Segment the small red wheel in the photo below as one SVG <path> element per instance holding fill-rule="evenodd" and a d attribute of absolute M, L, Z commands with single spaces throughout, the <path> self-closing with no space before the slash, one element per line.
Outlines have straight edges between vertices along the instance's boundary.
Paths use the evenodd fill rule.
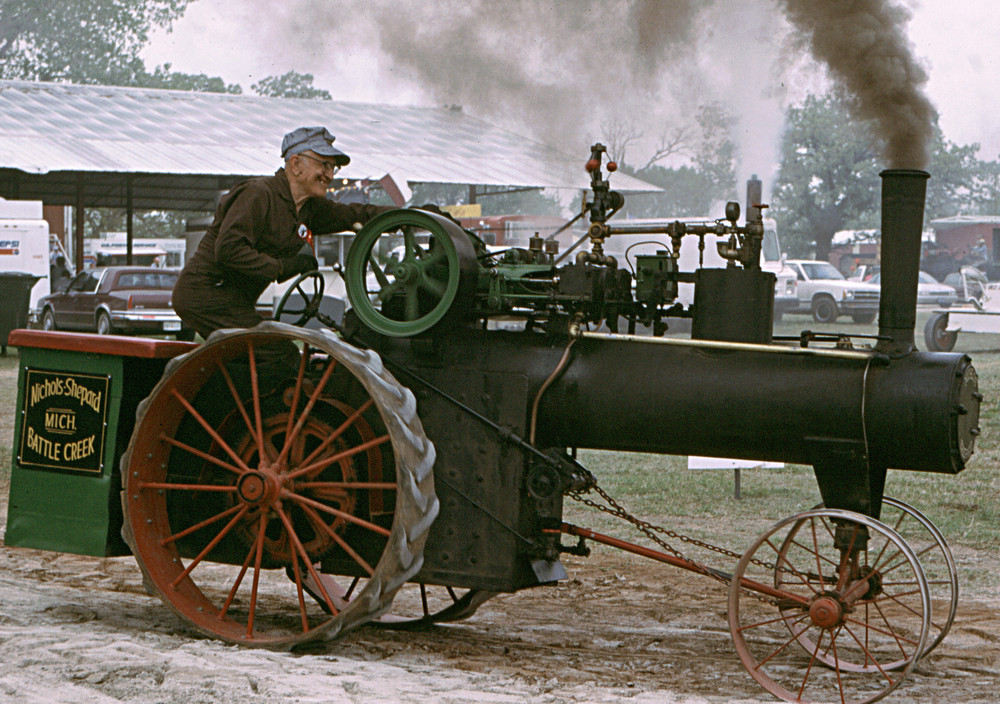
<path fill-rule="evenodd" d="M 162 380 L 140 407 L 135 431 L 123 461 L 125 533 L 150 589 L 201 632 L 233 642 L 271 648 L 286 648 L 322 637 L 331 638 L 386 611 L 399 587 L 419 570 L 426 536 L 438 506 L 433 491 L 433 448 L 421 429 L 413 396 L 386 372 L 376 354 L 357 350 L 330 334 L 267 321 L 252 330 L 216 332 L 205 345 L 169 364 Z M 325 573 L 341 574 L 364 582 L 351 594 L 343 593 Z"/>
<path fill-rule="evenodd" d="M 876 701 L 897 687 L 925 651 L 930 627 L 930 595 L 924 573 L 914 552 L 895 531 L 872 518 L 850 512 L 824 508 L 809 511 L 779 522 L 756 541 L 739 562 L 731 584 L 729 603 L 730 630 L 738 653 L 748 671 L 766 690 L 785 701 L 859 704 Z"/>

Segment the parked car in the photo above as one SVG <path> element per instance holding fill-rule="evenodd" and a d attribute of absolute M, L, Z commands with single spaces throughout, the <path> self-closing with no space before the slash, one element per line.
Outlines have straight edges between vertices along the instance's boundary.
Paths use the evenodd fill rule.
<path fill-rule="evenodd" d="M 171 307 L 171 294 L 179 273 L 177 269 L 145 267 L 110 266 L 84 270 L 73 278 L 65 290 L 40 298 L 31 316 L 33 324 L 47 330 L 77 330 L 95 332 L 99 334 L 172 334 L 181 340 L 193 340 L 194 331 L 183 327 L 180 319 Z"/>
<path fill-rule="evenodd" d="M 873 322 L 879 312 L 880 286 L 869 283 L 847 280 L 830 262 L 810 260 L 786 260 L 786 264 L 797 273 L 797 307 L 789 313 L 811 314 L 815 321 L 821 323 L 832 323 L 842 314 L 850 315 L 856 324 L 865 324 Z"/>
<path fill-rule="evenodd" d="M 958 302 L 958 295 L 954 287 L 939 282 L 932 276 L 926 272 L 920 271 L 918 281 L 917 304 L 927 306 L 948 307 Z M 870 279 L 870 283 L 880 284 L 880 275 L 876 274 Z"/>

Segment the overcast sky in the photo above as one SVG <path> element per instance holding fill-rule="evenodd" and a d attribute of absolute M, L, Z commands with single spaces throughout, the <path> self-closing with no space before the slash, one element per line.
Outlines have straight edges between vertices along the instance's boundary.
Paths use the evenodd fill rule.
<path fill-rule="evenodd" d="M 486 9 L 502 7 L 498 0 L 462 18 L 464 2 L 441 0 L 292 0 L 279 4 L 264 0 L 195 0 L 171 33 L 157 33 L 143 56 L 149 67 L 170 62 L 174 71 L 218 75 L 250 92 L 252 82 L 291 70 L 315 75 L 314 86 L 330 91 L 335 100 L 435 105 L 448 95 L 447 84 L 477 80 L 476 42 L 495 58 L 507 40 L 517 51 L 513 60 L 543 66 L 523 79 L 548 88 L 536 93 L 505 85 L 506 75 L 479 76 L 479 87 L 486 90 L 482 103 L 470 98 L 468 85 L 453 98 L 474 116 L 521 130 L 551 143 L 578 127 L 591 133 L 579 137 L 580 146 L 599 138 L 599 123 L 648 115 L 655 124 L 640 125 L 647 139 L 636 147 L 630 162 L 641 162 L 671 119 L 702 102 L 723 97 L 741 120 L 745 169 L 766 173 L 773 167 L 782 107 L 823 84 L 815 65 L 782 38 L 789 27 L 769 0 L 716 0 L 716 15 L 677 48 L 664 39 L 670 58 L 655 66 L 655 71 L 672 79 L 652 87 L 614 78 L 615 62 L 606 59 L 615 43 L 614 28 L 568 21 L 550 30 L 563 34 L 517 44 L 509 34 L 528 20 L 496 13 L 501 22 L 488 33 L 469 31 Z M 998 0 L 902 0 L 914 13 L 907 31 L 915 54 L 930 76 L 924 90 L 936 108 L 946 137 L 957 144 L 980 143 L 980 157 L 991 160 L 1000 157 L 1000 9 Z M 582 119 L 578 96 L 554 88 L 577 80 L 590 81 L 594 108 L 582 107 L 591 120 Z M 434 44 L 435 58 L 428 64 L 400 55 L 412 36 Z M 538 0 L 539 10 L 572 15 L 580 0 Z M 531 111 L 551 100 L 551 119 L 537 119 Z M 590 47 L 606 65 L 588 64 L 580 47 Z M 496 111 L 497 103 L 518 104 L 514 92 L 521 94 L 523 108 Z M 387 17 L 399 22 L 389 33 Z M 557 145 L 579 151 L 576 142 Z M 679 22 L 669 26 L 681 36 Z M 396 51 L 381 50 L 379 40 Z"/>

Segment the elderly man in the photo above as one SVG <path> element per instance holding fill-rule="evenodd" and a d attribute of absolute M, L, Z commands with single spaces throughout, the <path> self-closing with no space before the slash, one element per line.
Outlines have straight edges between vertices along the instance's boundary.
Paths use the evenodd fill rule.
<path fill-rule="evenodd" d="M 312 235 L 344 231 L 364 223 L 389 207 L 336 203 L 326 198 L 326 191 L 335 173 L 350 161 L 348 156 L 333 146 L 334 136 L 322 127 L 301 127 L 284 136 L 281 153 L 285 165 L 272 176 L 252 179 L 236 185 L 222 198 L 212 222 L 193 256 L 185 266 L 173 291 L 173 306 L 184 323 L 205 337 L 218 328 L 251 327 L 263 320 L 254 305 L 270 282 L 283 280 L 318 267 L 312 246 Z"/>

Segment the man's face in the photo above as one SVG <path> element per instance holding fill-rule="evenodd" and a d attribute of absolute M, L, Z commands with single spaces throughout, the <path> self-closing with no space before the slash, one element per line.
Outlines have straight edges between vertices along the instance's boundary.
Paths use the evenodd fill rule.
<path fill-rule="evenodd" d="M 331 181 L 339 168 L 333 159 L 329 157 L 324 157 L 310 151 L 306 151 L 293 156 L 298 160 L 299 174 L 297 178 L 303 191 L 314 197 L 324 197 Z"/>

